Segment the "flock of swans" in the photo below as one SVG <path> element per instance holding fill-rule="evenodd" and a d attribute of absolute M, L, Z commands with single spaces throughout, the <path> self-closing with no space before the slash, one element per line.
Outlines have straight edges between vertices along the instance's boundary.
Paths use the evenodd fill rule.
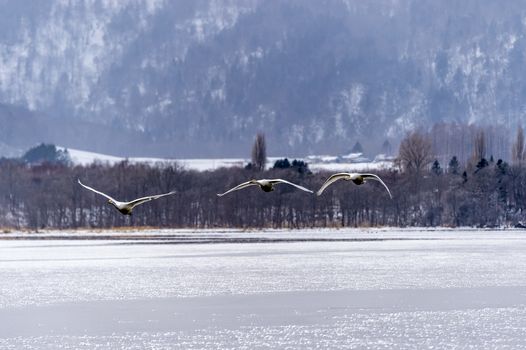
<path fill-rule="evenodd" d="M 177 193 L 174 191 L 162 194 L 143 197 L 127 202 L 123 202 L 116 200 L 110 196 L 91 187 L 85 185 L 78 179 L 78 183 L 83 187 L 106 198 L 109 204 L 113 205 L 119 212 L 125 215 L 131 215 L 134 208 L 139 205 L 152 200 Z M 337 173 L 330 176 L 316 193 L 319 197 L 326 188 L 335 182 L 342 179 L 347 181 L 351 181 L 357 185 L 361 185 L 370 179 L 380 182 L 386 189 L 391 199 L 392 197 L 390 190 L 378 175 L 366 173 Z M 278 184 L 287 184 L 309 193 L 314 193 L 314 192 L 304 187 L 282 179 L 261 179 L 259 180 L 250 180 L 234 187 L 221 194 L 217 194 L 217 196 L 221 197 L 229 193 L 252 186 L 258 186 L 265 192 L 270 192 L 274 190 L 274 186 Z"/>

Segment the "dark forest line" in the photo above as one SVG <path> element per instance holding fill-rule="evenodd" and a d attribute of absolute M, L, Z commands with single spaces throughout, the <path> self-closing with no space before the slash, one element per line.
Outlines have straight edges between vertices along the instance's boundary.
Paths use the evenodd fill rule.
<path fill-rule="evenodd" d="M 252 178 L 283 178 L 316 191 L 331 173 L 325 172 L 313 173 L 292 168 L 257 171 L 253 169 L 227 168 L 203 172 L 186 170 L 174 164 L 159 164 L 154 166 L 124 162 L 115 165 L 93 164 L 85 167 L 56 163 L 45 163 L 33 165 L 11 160 L 0 161 L 0 225 L 7 228 L 57 228 L 62 229 L 86 227 L 107 228 L 122 226 L 143 226 L 185 228 L 233 227 L 238 228 L 282 228 L 392 226 L 461 226 L 484 227 L 516 226 L 524 220 L 526 168 L 521 164 L 510 165 L 501 160 L 483 159 L 472 166 L 460 167 L 455 161 L 444 167 L 436 162 L 432 166 L 416 171 L 400 168 L 377 172 L 391 189 L 393 196 L 392 201 L 380 183 L 374 181 L 358 186 L 346 181 L 340 181 L 332 185 L 320 197 L 283 185 L 277 186 L 275 192 L 265 193 L 256 187 L 234 192 L 221 198 L 215 195 Z M 150 202 L 136 208 L 132 217 L 125 217 L 108 204 L 104 198 L 85 190 L 77 184 L 78 179 L 118 199 L 127 200 L 146 195 L 176 190 L 176 195 Z"/>

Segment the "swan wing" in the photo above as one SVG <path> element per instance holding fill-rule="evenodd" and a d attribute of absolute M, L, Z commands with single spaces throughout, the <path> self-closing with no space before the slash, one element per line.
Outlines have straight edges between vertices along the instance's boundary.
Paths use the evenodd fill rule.
<path fill-rule="evenodd" d="M 83 187 L 106 198 L 115 202 L 119 202 L 115 200 L 115 199 L 104 193 L 94 189 L 94 188 L 85 185 L 79 180 L 81 179 L 78 179 L 78 183 Z"/>
<path fill-rule="evenodd" d="M 173 191 L 166 193 L 157 195 L 147 196 L 136 199 L 127 203 L 126 204 L 131 206 L 132 208 L 143 203 L 163 197 L 175 194 L 176 192 L 177 191 Z"/>
<path fill-rule="evenodd" d="M 217 196 L 223 196 L 231 192 L 238 190 L 243 189 L 250 186 L 259 185 L 258 183 L 253 180 L 252 180 L 245 182 L 238 185 L 221 194 L 217 194 Z"/>
<path fill-rule="evenodd" d="M 302 186 L 298 185 L 286 180 L 282 179 L 274 179 L 268 181 L 272 184 L 284 183 L 295 187 L 301 190 L 311 193 L 313 193 L 313 191 L 306 188 Z"/>
<path fill-rule="evenodd" d="M 384 186 L 388 193 L 391 199 L 393 198 L 391 193 L 388 187 L 382 180 L 378 175 L 372 174 L 361 174 L 361 176 L 365 179 L 371 179 L 375 180 L 379 182 Z"/>
<path fill-rule="evenodd" d="M 317 192 L 317 195 L 320 196 L 326 188 L 335 182 L 341 179 L 352 177 L 350 173 L 337 173 L 335 174 L 331 175 L 325 182 Z"/>

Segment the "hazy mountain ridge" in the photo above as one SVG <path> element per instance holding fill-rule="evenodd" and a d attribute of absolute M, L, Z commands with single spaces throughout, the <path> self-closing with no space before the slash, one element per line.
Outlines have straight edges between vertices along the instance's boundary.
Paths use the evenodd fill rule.
<path fill-rule="evenodd" d="M 304 155 L 310 153 L 342 153 L 359 140 L 368 148 L 378 150 L 385 138 L 396 140 L 410 128 L 442 121 L 497 123 L 514 128 L 525 109 L 526 85 L 523 81 L 526 46 L 526 10 L 519 2 L 475 1 L 386 0 L 374 2 L 350 1 L 183 1 L 102 1 L 2 4 L 0 44 L 0 102 L 29 110 L 58 128 L 63 125 L 76 129 L 74 133 L 51 132 L 30 136 L 78 148 L 126 155 L 193 156 L 240 156 L 248 152 L 254 134 L 259 130 L 266 131 L 270 153 Z M 80 122 L 86 127 L 74 128 Z"/>

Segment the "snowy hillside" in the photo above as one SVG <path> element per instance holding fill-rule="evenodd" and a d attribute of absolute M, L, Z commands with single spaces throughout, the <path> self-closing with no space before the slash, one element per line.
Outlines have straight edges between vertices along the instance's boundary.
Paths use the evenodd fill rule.
<path fill-rule="evenodd" d="M 175 163 L 188 169 L 201 171 L 212 170 L 222 167 L 242 166 L 246 165 L 247 160 L 241 159 L 172 159 L 160 158 L 132 157 L 126 158 L 103 154 L 92 152 L 73 149 L 67 149 L 72 162 L 76 165 L 88 165 L 92 163 L 104 163 L 112 165 L 126 160 L 132 163 L 144 163 L 152 165 L 163 163 Z M 59 147 L 59 149 L 64 150 L 64 147 Z"/>
<path fill-rule="evenodd" d="M 0 13 L 0 142 L 8 147 L 27 148 L 35 143 L 46 142 L 105 153 L 181 158 L 242 157 L 249 148 L 256 132 L 265 130 L 270 153 L 303 157 L 313 153 L 342 154 L 358 140 L 372 153 L 378 153 L 386 138 L 394 145 L 410 129 L 443 121 L 487 124 L 512 128 L 520 122 L 526 107 L 525 59 L 526 55 L 526 9 L 520 1 L 469 0 L 465 1 L 383 0 L 374 3 L 360 0 L 309 1 L 297 0 L 218 0 L 58 1 L 0 2 Z"/>

